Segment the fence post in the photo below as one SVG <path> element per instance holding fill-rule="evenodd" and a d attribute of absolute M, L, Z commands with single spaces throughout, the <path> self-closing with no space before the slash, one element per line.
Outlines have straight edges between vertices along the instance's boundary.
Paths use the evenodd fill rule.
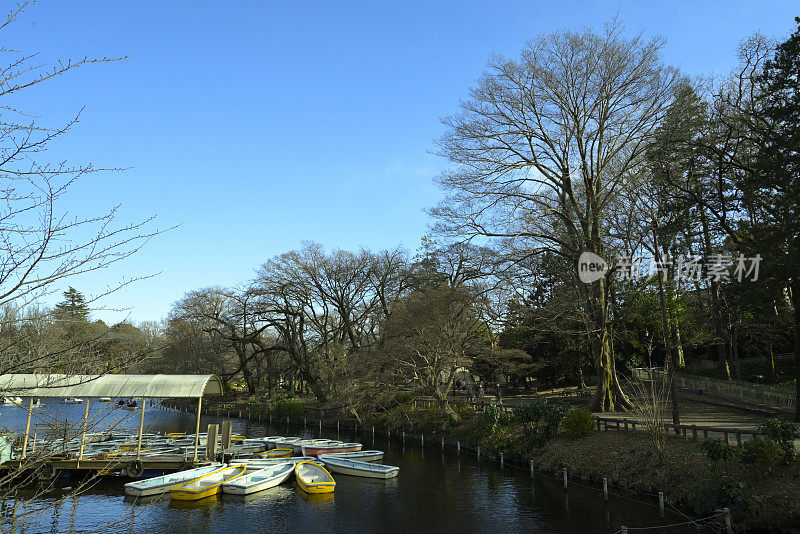
<path fill-rule="evenodd" d="M 726 533 L 729 534 L 733 534 L 733 530 L 732 528 L 730 512 L 728 508 L 723 508 L 724 517 L 724 521 L 726 529 Z"/>
<path fill-rule="evenodd" d="M 533 476 L 534 472 L 534 463 L 533 459 L 530 459 L 529 462 L 529 468 L 531 476 Z"/>
<path fill-rule="evenodd" d="M 608 481 L 607 477 L 603 477 L 603 492 L 604 500 L 608 502 Z"/>
<path fill-rule="evenodd" d="M 627 526 L 621 526 L 621 531 L 620 529 L 621 534 L 628 534 L 628 530 Z"/>
<path fill-rule="evenodd" d="M 504 466 L 504 453 L 500 453 L 500 467 L 503 468 Z"/>
<path fill-rule="evenodd" d="M 401 433 L 402 438 L 402 442 L 405 443 L 405 432 L 403 429 Z"/>
<path fill-rule="evenodd" d="M 565 466 L 562 470 L 563 476 L 563 486 L 566 491 L 568 484 L 568 478 L 567 469 Z"/>
<path fill-rule="evenodd" d="M 425 447 L 424 446 L 424 433 L 421 433 L 420 438 L 421 436 L 421 446 Z"/>
<path fill-rule="evenodd" d="M 477 460 L 480 461 L 480 459 L 481 451 L 480 446 L 477 446 Z"/>
<path fill-rule="evenodd" d="M 461 450 L 460 440 L 458 440 L 457 443 L 457 454 L 461 455 L 460 454 L 460 448 Z"/>
<path fill-rule="evenodd" d="M 441 439 L 441 447 L 443 451 L 445 448 L 445 439 L 443 436 Z"/>
<path fill-rule="evenodd" d="M 658 494 L 660 515 L 663 519 L 665 513 L 664 504 L 664 496 L 663 492 L 659 492 Z"/>

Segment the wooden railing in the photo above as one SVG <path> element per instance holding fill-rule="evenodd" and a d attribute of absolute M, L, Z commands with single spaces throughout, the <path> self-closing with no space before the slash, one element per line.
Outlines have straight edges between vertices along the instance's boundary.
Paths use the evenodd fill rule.
<path fill-rule="evenodd" d="M 765 433 L 753 428 L 745 429 L 740 428 L 718 427 L 707 425 L 686 425 L 684 424 L 676 425 L 669 423 L 663 423 L 667 434 L 697 441 L 699 441 L 701 433 L 704 440 L 709 438 L 711 434 L 722 434 L 723 438 L 727 444 L 731 444 L 731 436 L 733 436 L 737 445 L 741 445 L 743 440 L 743 436 L 750 436 L 752 439 Z M 636 431 L 638 426 L 640 430 L 645 430 L 643 424 L 634 420 L 601 416 L 598 416 L 596 420 L 597 430 L 607 430 Z"/>

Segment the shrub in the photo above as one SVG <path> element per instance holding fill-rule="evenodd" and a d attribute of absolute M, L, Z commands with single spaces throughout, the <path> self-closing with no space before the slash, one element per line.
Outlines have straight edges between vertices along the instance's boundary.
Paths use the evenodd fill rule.
<path fill-rule="evenodd" d="M 567 410 L 566 406 L 560 403 L 552 404 L 543 399 L 535 399 L 530 403 L 521 405 L 513 409 L 513 416 L 515 420 L 523 425 L 523 431 L 526 442 L 537 447 L 541 446 L 556 433 L 560 425 L 562 419 Z"/>
<path fill-rule="evenodd" d="M 764 433 L 767 439 L 776 442 L 783 452 L 783 461 L 788 464 L 795 458 L 794 439 L 798 431 L 798 426 L 794 423 L 774 418 L 768 418 L 763 424 L 759 425 L 758 430 Z"/>
<path fill-rule="evenodd" d="M 500 452 L 506 452 L 513 445 L 515 440 L 510 430 L 510 426 L 514 419 L 512 415 L 505 413 L 497 406 L 488 406 L 485 412 L 481 414 L 472 431 L 470 439 L 470 443 L 481 447 L 481 449 L 491 454 L 496 454 Z"/>
<path fill-rule="evenodd" d="M 716 471 L 721 463 L 725 462 L 734 456 L 735 452 L 733 448 L 723 440 L 718 438 L 707 438 L 701 444 L 701 448 Z"/>
<path fill-rule="evenodd" d="M 744 483 L 728 477 L 716 477 L 709 480 L 700 494 L 690 498 L 694 508 L 698 513 L 707 514 L 717 509 L 725 507 L 731 507 L 746 500 L 748 496 Z"/>
<path fill-rule="evenodd" d="M 567 412 L 564 416 L 561 425 L 568 436 L 573 439 L 578 439 L 590 435 L 594 430 L 596 422 L 596 417 L 591 411 L 584 409 L 574 409 Z"/>
<path fill-rule="evenodd" d="M 287 398 L 277 401 L 270 409 L 270 414 L 277 417 L 289 417 L 295 419 L 302 418 L 305 414 L 305 406 L 301 401 Z"/>
<path fill-rule="evenodd" d="M 742 443 L 740 450 L 740 454 L 742 461 L 755 465 L 760 469 L 766 471 L 770 471 L 780 462 L 784 459 L 785 453 L 782 447 L 776 442 L 770 439 L 753 439 Z"/>

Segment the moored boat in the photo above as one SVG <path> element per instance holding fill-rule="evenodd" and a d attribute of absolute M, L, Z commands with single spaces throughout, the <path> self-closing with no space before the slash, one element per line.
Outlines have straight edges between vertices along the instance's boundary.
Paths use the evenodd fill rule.
<path fill-rule="evenodd" d="M 294 462 L 286 462 L 275 465 L 249 472 L 223 484 L 222 491 L 229 494 L 244 495 L 250 494 L 268 489 L 276 486 L 284 482 L 291 476 L 295 466 Z"/>
<path fill-rule="evenodd" d="M 363 477 L 385 479 L 392 478 L 398 475 L 399 471 L 399 467 L 333 457 L 334 456 L 323 456 L 321 460 L 329 470 L 337 473 Z"/>
<path fill-rule="evenodd" d="M 323 467 L 316 463 L 305 461 L 297 464 L 294 469 L 298 487 L 307 493 L 317 494 L 318 493 L 330 493 L 334 491 L 335 487 L 335 481 L 330 473 Z"/>
<path fill-rule="evenodd" d="M 293 449 L 289 448 L 277 448 L 258 453 L 258 458 L 270 459 L 271 458 L 287 458 L 291 457 L 293 453 Z"/>
<path fill-rule="evenodd" d="M 359 452 L 362 448 L 362 444 L 358 443 L 344 443 L 340 444 L 336 444 L 302 447 L 302 454 L 305 456 L 317 456 L 320 454 L 354 452 Z"/>
<path fill-rule="evenodd" d="M 288 462 L 295 464 L 305 461 L 317 461 L 317 459 L 313 457 L 291 457 L 287 458 L 254 458 L 238 459 L 230 463 L 238 465 L 241 464 L 246 465 L 249 470 L 257 466 L 270 466 Z"/>
<path fill-rule="evenodd" d="M 322 454 L 318 456 L 320 460 L 324 457 L 327 456 L 345 459 L 369 462 L 382 460 L 384 455 L 384 451 L 374 450 L 361 451 L 353 452 L 341 452 Z"/>
<path fill-rule="evenodd" d="M 246 469 L 245 465 L 234 465 L 220 468 L 172 488 L 169 490 L 171 499 L 176 500 L 197 500 L 218 494 L 221 490 L 221 485 L 240 476 L 245 473 Z"/>
<path fill-rule="evenodd" d="M 221 468 L 220 464 L 216 464 L 208 466 L 173 473 L 166 475 L 138 481 L 126 483 L 124 487 L 126 494 L 139 497 L 143 497 L 162 494 L 177 486 L 205 475 Z"/>

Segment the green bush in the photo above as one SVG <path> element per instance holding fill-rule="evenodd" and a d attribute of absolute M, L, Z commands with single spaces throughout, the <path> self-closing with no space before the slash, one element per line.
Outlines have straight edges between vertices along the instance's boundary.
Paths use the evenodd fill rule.
<path fill-rule="evenodd" d="M 480 446 L 483 451 L 492 454 L 496 454 L 502 452 L 507 452 L 516 440 L 510 430 L 511 424 L 515 418 L 510 414 L 504 413 L 503 410 L 496 406 L 488 406 L 485 412 L 481 414 L 473 428 L 469 443 L 474 446 Z"/>
<path fill-rule="evenodd" d="M 794 439 L 798 432 L 798 428 L 796 424 L 791 422 L 785 421 L 775 418 L 768 418 L 763 424 L 759 425 L 758 430 L 764 433 L 767 439 L 774 441 L 780 447 L 783 452 L 783 462 L 787 464 L 794 460 L 795 456 Z"/>
<path fill-rule="evenodd" d="M 513 416 L 516 421 L 523 425 L 523 436 L 526 443 L 526 449 L 532 447 L 541 447 L 548 440 L 555 435 L 568 408 L 562 403 L 550 404 L 544 399 L 534 399 L 532 402 L 515 407 L 513 411 Z"/>
<path fill-rule="evenodd" d="M 561 425 L 568 436 L 573 439 L 577 439 L 588 436 L 593 432 L 596 422 L 596 417 L 591 411 L 584 409 L 574 409 L 567 412 L 564 416 Z"/>
<path fill-rule="evenodd" d="M 726 462 L 734 456 L 735 452 L 733 448 L 723 440 L 718 438 L 707 438 L 701 444 L 701 448 L 706 455 L 715 470 L 719 469 L 720 464 Z"/>
<path fill-rule="evenodd" d="M 704 488 L 699 495 L 695 495 L 689 499 L 696 512 L 704 515 L 724 507 L 732 507 L 746 500 L 749 495 L 743 482 L 727 477 L 714 477 L 709 480 Z"/>
<path fill-rule="evenodd" d="M 776 442 L 770 439 L 753 439 L 742 443 L 740 450 L 740 456 L 743 462 L 753 464 L 763 471 L 770 471 L 780 462 L 784 459 L 785 453 L 782 447 Z"/>
<path fill-rule="evenodd" d="M 302 401 L 286 398 L 280 400 L 273 404 L 269 411 L 270 414 L 276 417 L 289 417 L 293 419 L 299 419 L 305 416 L 305 406 Z"/>

